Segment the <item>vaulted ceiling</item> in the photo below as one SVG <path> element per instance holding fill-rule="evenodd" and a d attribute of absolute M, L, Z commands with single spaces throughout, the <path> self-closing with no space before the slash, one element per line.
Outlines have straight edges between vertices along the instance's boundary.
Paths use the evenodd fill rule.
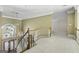
<path fill-rule="evenodd" d="M 35 17 L 46 15 L 56 13 L 54 12 L 65 11 L 73 7 L 73 6 L 59 5 L 0 5 L 0 11 L 2 15 L 3 16 L 15 18 L 19 19 L 23 19 Z"/>

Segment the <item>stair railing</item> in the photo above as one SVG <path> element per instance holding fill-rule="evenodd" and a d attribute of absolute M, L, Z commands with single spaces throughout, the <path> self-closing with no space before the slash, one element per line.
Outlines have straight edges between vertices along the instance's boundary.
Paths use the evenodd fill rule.
<path fill-rule="evenodd" d="M 3 41 L 3 49 L 5 51 L 5 43 L 8 42 L 8 53 L 12 52 L 13 53 L 17 52 L 18 49 L 18 46 L 21 46 L 22 45 L 22 47 L 21 47 L 22 49 L 20 52 L 22 53 L 22 52 L 24 52 L 25 50 L 30 49 L 32 46 L 34 46 L 33 42 L 34 43 L 34 38 L 33 35 L 30 35 L 30 32 L 29 32 L 29 27 L 26 33 L 24 33 L 24 35 L 22 36 L 17 40 L 17 38 L 13 38 L 13 39 L 8 38 L 11 40 L 7 40 L 6 39 Z M 11 50 L 11 42 L 13 42 L 13 49 Z M 15 42 L 17 42 L 17 44 Z M 23 44 L 21 44 L 23 42 Z M 26 37 L 26 36 L 28 36 Z M 23 48 L 22 47 L 23 47 Z"/>

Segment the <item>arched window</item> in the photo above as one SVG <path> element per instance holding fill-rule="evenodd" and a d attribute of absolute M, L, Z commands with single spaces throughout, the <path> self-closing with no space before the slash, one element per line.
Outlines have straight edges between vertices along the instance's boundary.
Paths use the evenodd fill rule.
<path fill-rule="evenodd" d="M 2 38 L 7 38 L 12 37 L 16 35 L 16 27 L 12 24 L 6 24 L 1 27 L 2 31 Z"/>

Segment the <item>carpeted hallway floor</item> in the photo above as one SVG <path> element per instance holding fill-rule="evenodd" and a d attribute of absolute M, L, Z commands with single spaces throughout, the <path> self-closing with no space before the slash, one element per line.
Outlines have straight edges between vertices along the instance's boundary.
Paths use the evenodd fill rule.
<path fill-rule="evenodd" d="M 64 35 L 63 36 L 59 35 L 54 35 L 50 38 L 42 38 L 37 41 L 37 45 L 34 47 L 24 52 L 27 53 L 74 53 L 79 52 L 79 46 L 76 41 L 77 40 L 75 40 Z"/>

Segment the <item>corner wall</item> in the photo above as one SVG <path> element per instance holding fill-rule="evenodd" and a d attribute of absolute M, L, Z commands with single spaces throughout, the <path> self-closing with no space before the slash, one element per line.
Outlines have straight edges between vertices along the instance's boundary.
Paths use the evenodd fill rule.
<path fill-rule="evenodd" d="M 28 31 L 27 30 L 28 27 L 30 30 L 38 31 L 37 30 L 41 31 L 39 32 L 42 36 L 42 34 L 46 34 L 47 36 L 47 32 L 50 30 L 51 26 L 51 22 L 52 16 L 50 15 L 46 15 L 47 16 L 34 17 L 36 18 L 24 19 L 23 22 L 24 32 Z"/>

